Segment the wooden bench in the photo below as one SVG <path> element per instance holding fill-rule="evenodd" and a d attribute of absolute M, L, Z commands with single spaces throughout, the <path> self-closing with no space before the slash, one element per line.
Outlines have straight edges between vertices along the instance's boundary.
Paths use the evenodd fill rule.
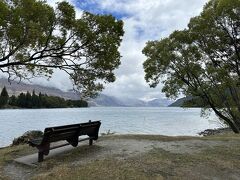
<path fill-rule="evenodd" d="M 50 150 L 65 146 L 70 144 L 74 147 L 78 147 L 78 142 L 82 141 L 89 140 L 89 145 L 92 145 L 93 141 L 98 139 L 98 134 L 101 123 L 100 121 L 92 121 L 94 122 L 88 121 L 90 122 L 84 123 L 67 125 L 61 126 L 51 127 L 45 128 L 44 133 L 42 138 L 29 140 L 28 143 L 30 146 L 35 147 L 38 149 L 38 162 L 39 162 L 43 161 L 44 157 L 44 155 L 48 155 Z M 50 147 L 50 143 L 59 141 L 63 141 L 61 140 L 65 140 L 69 143 L 59 145 L 52 147 Z M 79 139 L 79 135 L 80 137 L 82 135 L 87 135 L 88 137 L 83 139 Z"/>

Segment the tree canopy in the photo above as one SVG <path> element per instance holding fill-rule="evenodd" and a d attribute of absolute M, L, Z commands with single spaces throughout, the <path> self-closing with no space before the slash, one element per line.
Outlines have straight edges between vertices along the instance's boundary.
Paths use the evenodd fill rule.
<path fill-rule="evenodd" d="M 240 0 L 210 0 L 204 7 L 203 12 L 198 16 L 191 19 L 187 29 L 173 32 L 170 36 L 159 41 L 149 41 L 143 51 L 148 59 L 144 62 L 145 78 L 151 87 L 156 87 L 161 81 L 164 85 L 163 90 L 168 97 L 174 98 L 181 94 L 201 98 L 201 101 L 212 109 L 216 114 L 221 119 L 231 127 L 234 132 L 239 133 L 240 131 L 240 42 Z"/>
<path fill-rule="evenodd" d="M 118 50 L 123 36 L 123 21 L 117 20 L 111 15 L 95 15 L 84 11 L 80 19 L 76 18 L 74 7 L 65 1 L 58 3 L 56 9 L 48 5 L 45 1 L 39 0 L 0 0 L 0 70 L 4 73 L 8 74 L 9 79 L 19 78 L 20 80 L 38 76 L 44 76 L 50 78 L 56 68 L 66 72 L 69 76 L 76 88 L 82 95 L 91 96 L 103 89 L 104 83 L 114 82 L 115 78 L 114 71 L 120 64 L 120 54 Z"/>
<path fill-rule="evenodd" d="M 39 95 L 37 95 L 36 96 L 35 91 L 33 91 L 32 94 L 30 92 L 24 93 L 20 93 L 20 95 L 16 97 L 15 95 L 14 95 L 9 98 L 8 107 L 11 108 L 63 108 L 78 107 L 76 108 L 83 107 L 88 107 L 88 103 L 86 101 L 82 100 L 73 100 L 69 99 L 67 100 L 63 98 L 55 96 L 49 96 L 45 94 L 39 93 Z"/>

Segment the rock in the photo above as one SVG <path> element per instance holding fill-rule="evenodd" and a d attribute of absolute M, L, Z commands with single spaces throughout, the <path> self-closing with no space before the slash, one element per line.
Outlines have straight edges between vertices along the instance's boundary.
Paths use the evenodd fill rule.
<path fill-rule="evenodd" d="M 105 133 L 101 133 L 102 136 L 110 135 L 114 135 L 115 133 L 116 132 L 112 132 L 109 130 Z"/>
<path fill-rule="evenodd" d="M 197 134 L 204 136 L 207 136 L 219 134 L 223 134 L 232 132 L 233 131 L 229 128 L 220 128 L 216 129 L 207 129 Z"/>
<path fill-rule="evenodd" d="M 30 139 L 32 139 L 39 138 L 43 136 L 43 132 L 39 130 L 32 130 L 30 131 L 25 132 L 25 133 L 21 136 L 17 138 L 14 138 L 12 145 L 12 146 L 16 145 L 28 143 L 26 142 Z"/>

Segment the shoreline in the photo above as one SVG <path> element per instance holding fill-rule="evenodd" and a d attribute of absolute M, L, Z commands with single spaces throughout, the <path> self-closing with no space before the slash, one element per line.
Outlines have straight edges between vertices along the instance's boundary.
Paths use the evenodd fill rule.
<path fill-rule="evenodd" d="M 158 134 L 117 134 L 113 133 L 107 134 L 104 133 L 98 137 L 117 136 L 139 136 L 139 137 L 143 136 L 147 136 L 164 137 L 170 138 L 183 137 L 192 137 L 194 138 L 203 137 L 217 135 L 230 134 L 228 133 L 233 134 L 232 130 L 230 128 L 226 127 L 227 128 L 220 128 L 210 129 L 206 129 L 197 133 L 195 136 L 183 135 L 174 136 Z M 0 147 L 0 151 L 2 149 L 11 147 L 16 146 L 22 144 L 26 144 L 24 143 L 14 144 L 14 141 L 17 139 L 21 139 L 24 135 L 26 133 L 30 131 L 27 131 L 21 136 L 14 138 L 14 139 L 11 144 L 10 144 L 6 146 Z M 24 137 L 28 139 L 30 137 Z M 31 137 L 31 134 L 30 135 Z"/>

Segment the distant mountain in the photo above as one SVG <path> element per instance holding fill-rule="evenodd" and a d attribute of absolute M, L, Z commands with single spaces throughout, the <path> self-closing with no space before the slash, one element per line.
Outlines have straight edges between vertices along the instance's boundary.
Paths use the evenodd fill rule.
<path fill-rule="evenodd" d="M 118 98 L 118 100 L 122 103 L 120 104 L 124 104 L 124 106 L 131 107 L 145 107 L 146 105 L 147 104 L 143 101 L 138 99 L 130 98 Z"/>
<path fill-rule="evenodd" d="M 182 107 L 185 102 L 192 100 L 192 97 L 184 97 L 182 98 L 176 100 L 176 101 L 169 105 L 169 107 Z"/>
<path fill-rule="evenodd" d="M 100 94 L 97 98 L 88 100 L 89 106 L 96 106 L 117 107 L 165 107 L 172 103 L 172 101 L 165 99 L 155 99 L 148 101 L 144 101 L 139 99 L 129 98 L 118 98 L 111 96 L 106 95 L 104 94 Z M 33 90 L 37 93 L 41 92 L 41 93 L 53 96 L 57 96 L 66 99 L 78 100 L 81 97 L 77 93 L 71 90 L 70 90 L 66 92 L 56 88 L 51 87 L 47 87 L 39 85 L 23 83 L 23 82 L 20 83 L 13 81 L 10 84 L 7 79 L 1 78 L 0 79 L 0 88 L 1 90 L 4 86 L 6 87 L 9 94 L 10 95 L 18 95 L 22 92 L 26 93 L 27 91 L 32 92 Z"/>
<path fill-rule="evenodd" d="M 89 100 L 88 102 L 90 106 L 102 106 L 115 107 L 126 106 L 120 102 L 122 101 L 118 101 L 120 100 L 114 97 L 110 96 L 109 96 L 102 94 L 100 94 L 97 98 Z"/>
<path fill-rule="evenodd" d="M 152 107 L 164 107 L 168 106 L 173 103 L 173 101 L 168 99 L 155 99 L 147 102 L 147 106 Z"/>
<path fill-rule="evenodd" d="M 173 103 L 168 106 L 171 107 L 181 107 L 194 108 L 209 107 L 209 105 L 205 103 L 202 99 L 198 97 L 193 97 L 189 96 L 187 97 L 181 98 L 177 100 Z"/>
<path fill-rule="evenodd" d="M 118 98 L 102 94 L 98 97 L 90 101 L 89 104 L 93 106 L 107 106 L 124 107 L 167 107 L 170 103 L 171 105 L 172 101 L 165 99 L 156 99 L 149 101 L 145 101 L 137 99 L 131 98 Z"/>
<path fill-rule="evenodd" d="M 11 81 L 11 85 L 6 78 L 0 78 L 0 86 L 1 90 L 4 86 L 6 87 L 9 94 L 10 95 L 18 95 L 22 92 L 26 93 L 27 91 L 32 92 L 33 90 L 37 93 L 41 92 L 41 93 L 53 96 L 63 97 L 61 98 L 76 100 L 80 99 L 79 95 L 73 91 L 71 90 L 65 92 L 59 89 L 51 87 L 47 87 L 39 85 L 31 84 L 29 84 L 22 82 L 19 83 L 14 81 Z"/>

